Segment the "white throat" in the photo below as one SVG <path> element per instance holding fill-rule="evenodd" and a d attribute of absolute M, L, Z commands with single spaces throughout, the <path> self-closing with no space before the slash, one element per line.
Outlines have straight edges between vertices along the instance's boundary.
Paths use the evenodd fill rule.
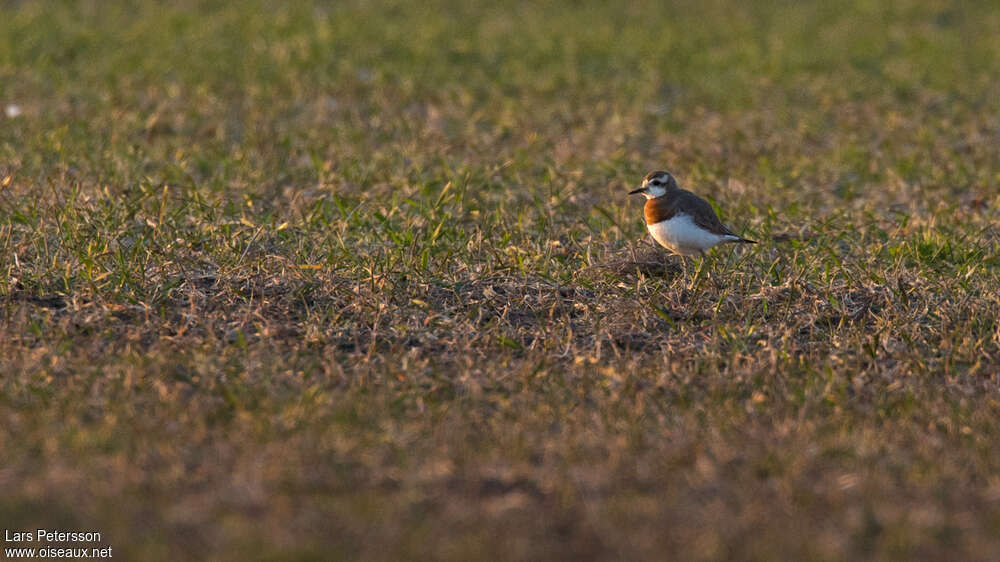
<path fill-rule="evenodd" d="M 654 185 L 647 182 L 647 183 L 644 187 L 648 190 L 642 193 L 648 199 L 657 198 L 665 194 L 667 190 L 663 185 Z"/>

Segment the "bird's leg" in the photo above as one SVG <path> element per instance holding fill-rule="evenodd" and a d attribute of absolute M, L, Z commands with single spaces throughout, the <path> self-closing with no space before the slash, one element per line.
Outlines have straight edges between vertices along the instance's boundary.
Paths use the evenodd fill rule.
<path fill-rule="evenodd" d="M 683 256 L 674 252 L 672 252 L 666 256 L 664 265 L 666 271 L 673 271 L 672 265 L 674 262 L 666 258 L 678 259 L 679 258 L 681 262 L 682 275 L 686 280 L 687 274 L 686 265 L 684 261 Z"/>
<path fill-rule="evenodd" d="M 698 269 L 698 273 L 695 277 L 700 277 L 701 274 L 705 267 L 707 256 L 706 252 L 704 250 L 700 250 L 701 261 L 700 261 Z M 708 276 L 711 280 L 711 273 L 709 269 Z"/>
<path fill-rule="evenodd" d="M 689 270 L 688 257 L 682 254 L 680 257 L 682 264 L 683 273 L 684 277 L 685 285 L 689 291 L 693 286 L 693 281 L 690 274 Z"/>

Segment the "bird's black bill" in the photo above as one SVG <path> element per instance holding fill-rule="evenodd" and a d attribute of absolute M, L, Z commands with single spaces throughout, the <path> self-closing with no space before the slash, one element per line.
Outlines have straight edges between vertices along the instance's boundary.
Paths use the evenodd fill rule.
<path fill-rule="evenodd" d="M 644 188 L 639 188 L 629 192 L 629 195 L 644 193 L 646 190 L 646 188 L 642 187 Z"/>

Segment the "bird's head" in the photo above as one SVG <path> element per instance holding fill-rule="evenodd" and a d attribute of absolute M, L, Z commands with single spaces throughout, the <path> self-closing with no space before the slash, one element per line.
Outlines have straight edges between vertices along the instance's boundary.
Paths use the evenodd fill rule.
<path fill-rule="evenodd" d="M 669 172 L 661 171 L 654 171 L 646 175 L 643 180 L 641 187 L 628 193 L 631 194 L 642 194 L 648 199 L 656 198 L 666 194 L 670 190 L 679 188 L 675 179 Z"/>

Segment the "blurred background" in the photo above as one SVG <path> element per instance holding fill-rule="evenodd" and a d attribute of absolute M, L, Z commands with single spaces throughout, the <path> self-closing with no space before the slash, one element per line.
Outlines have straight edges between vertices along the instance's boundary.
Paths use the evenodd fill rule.
<path fill-rule="evenodd" d="M 606 195 L 609 180 L 633 183 L 650 168 L 669 167 L 684 181 L 717 180 L 724 175 L 760 184 L 806 185 L 790 194 L 809 201 L 827 200 L 832 183 L 845 193 L 866 181 L 921 184 L 914 196 L 995 181 L 995 163 L 977 153 L 978 139 L 996 139 L 998 15 L 990 3 L 917 2 L 755 2 L 734 6 L 720 2 L 633 2 L 621 7 L 588 2 L 464 3 L 352 3 L 74 2 L 6 3 L 4 28 L 2 100 L 19 108 L 22 117 L 4 122 L 4 160 L 28 172 L 68 165 L 113 185 L 144 180 L 247 190 L 274 198 L 285 185 L 347 183 L 442 179 L 509 161 L 533 161 L 519 168 L 520 184 L 570 172 L 586 176 L 585 190 Z M 934 142 L 951 145 L 952 162 L 936 162 L 925 155 Z M 771 190 L 760 188 L 757 200 L 772 204 Z M 57 157 L 61 147 L 73 147 L 73 158 Z M 140 152 L 130 159 L 112 156 L 128 149 Z"/>

